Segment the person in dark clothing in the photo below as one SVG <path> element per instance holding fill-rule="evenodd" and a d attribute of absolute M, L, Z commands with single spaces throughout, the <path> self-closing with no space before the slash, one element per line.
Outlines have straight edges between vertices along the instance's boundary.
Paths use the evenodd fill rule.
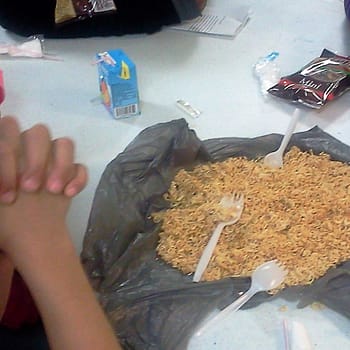
<path fill-rule="evenodd" d="M 16 34 L 24 36 L 39 35 L 43 35 L 47 38 L 69 38 L 99 36 L 119 36 L 127 34 L 136 34 L 145 33 L 150 34 L 159 31 L 163 26 L 175 24 L 179 23 L 184 20 L 192 19 L 200 15 L 202 10 L 206 4 L 206 0 L 114 0 L 117 11 L 92 16 L 81 20 L 71 21 L 58 26 L 55 22 L 55 14 L 56 0 L 37 0 L 27 1 L 1 0 L 0 5 L 0 25 L 4 28 Z"/>
<path fill-rule="evenodd" d="M 349 20 L 350 20 L 350 0 L 344 0 L 344 6 L 346 15 Z"/>

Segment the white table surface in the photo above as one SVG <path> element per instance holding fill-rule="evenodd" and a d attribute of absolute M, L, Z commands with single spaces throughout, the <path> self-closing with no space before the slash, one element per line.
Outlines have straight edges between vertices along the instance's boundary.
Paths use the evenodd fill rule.
<path fill-rule="evenodd" d="M 260 57 L 277 50 L 280 54 L 277 61 L 283 74 L 292 73 L 320 54 L 324 47 L 345 55 L 350 54 L 350 25 L 345 19 L 342 0 L 248 0 L 240 3 L 249 4 L 253 12 L 250 21 L 235 39 L 222 39 L 166 30 L 149 36 L 142 35 L 119 37 L 45 41 L 47 52 L 63 58 L 62 62 L 32 59 L 10 59 L 6 56 L 0 57 L 0 69 L 4 70 L 6 85 L 6 100 L 1 107 L 2 114 L 16 114 L 24 128 L 39 122 L 48 123 L 54 136 L 71 136 L 76 142 L 78 160 L 88 165 L 90 176 L 89 185 L 73 202 L 68 222 L 78 251 L 81 245 L 95 189 L 101 174 L 108 162 L 125 148 L 142 129 L 157 123 L 184 117 L 201 139 L 231 136 L 253 137 L 274 132 L 284 133 L 294 106 L 272 99 L 264 100 L 260 94 L 258 80 L 254 77 L 252 67 Z M 330 310 L 315 311 L 309 308 L 298 310 L 291 304 L 278 300 L 252 310 L 241 312 L 229 318 L 220 331 L 213 331 L 199 342 L 192 342 L 188 349 L 283 349 L 281 320 L 285 318 L 301 320 L 307 327 L 315 349 L 323 350 L 336 346 L 340 349 L 350 349 L 349 322 Z M 89 101 L 98 95 L 97 70 L 91 63 L 95 53 L 117 48 L 123 49 L 136 63 L 141 101 L 142 115 L 117 121 L 111 117 L 102 105 L 93 104 Z M 349 93 L 319 112 L 310 110 L 302 119 L 296 131 L 303 131 L 317 125 L 343 142 L 350 144 Z M 183 98 L 204 113 L 196 120 L 186 115 L 175 106 L 175 100 Z M 222 8 L 230 5 L 230 0 L 208 0 L 209 5 Z M 0 30 L 0 41 L 24 40 Z M 282 313 L 279 309 L 281 305 L 288 305 L 288 312 Z"/>

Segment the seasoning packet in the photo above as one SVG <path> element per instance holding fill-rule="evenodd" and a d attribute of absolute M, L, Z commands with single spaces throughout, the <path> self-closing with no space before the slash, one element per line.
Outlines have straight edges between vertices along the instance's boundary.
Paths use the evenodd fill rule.
<path fill-rule="evenodd" d="M 55 24 L 62 24 L 77 20 L 82 20 L 86 18 L 92 17 L 97 14 L 101 14 L 107 12 L 111 12 L 116 11 L 116 7 L 113 0 L 57 0 L 55 10 Z"/>
<path fill-rule="evenodd" d="M 350 88 L 350 57 L 342 56 L 336 54 L 326 49 L 324 49 L 321 55 L 310 62 L 301 69 L 295 73 L 282 77 L 279 82 L 268 90 L 270 94 L 290 101 L 295 103 L 299 103 L 309 107 L 319 109 L 329 102 L 340 96 Z"/>

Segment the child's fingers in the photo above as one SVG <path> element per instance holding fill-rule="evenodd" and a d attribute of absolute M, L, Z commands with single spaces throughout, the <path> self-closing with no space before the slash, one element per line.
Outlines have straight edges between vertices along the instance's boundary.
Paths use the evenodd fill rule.
<path fill-rule="evenodd" d="M 16 160 L 12 151 L 12 150 L 6 142 L 0 140 L 0 200 L 4 203 L 11 203 L 15 199 L 16 195 L 16 178 L 17 174 L 16 169 Z"/>
<path fill-rule="evenodd" d="M 48 128 L 42 124 L 38 124 L 31 128 L 21 133 L 16 119 L 9 117 L 5 117 L 0 120 L 0 201 L 7 203 L 13 202 L 16 197 L 17 183 L 20 173 L 20 189 L 30 192 L 36 191 L 44 186 L 49 191 L 53 193 L 64 193 L 66 196 L 71 197 L 77 194 L 86 186 L 87 180 L 87 170 L 83 165 L 74 163 L 74 142 L 68 138 L 62 138 L 52 141 Z"/>
<path fill-rule="evenodd" d="M 50 135 L 47 127 L 41 124 L 38 124 L 22 133 L 22 144 L 23 160 L 21 182 L 20 184 L 22 189 L 26 191 L 31 192 L 38 190 L 46 182 L 47 169 L 51 155 L 51 147 L 52 147 Z"/>
<path fill-rule="evenodd" d="M 20 132 L 18 124 L 15 118 L 11 117 L 5 117 L 0 119 L 0 201 L 7 203 L 11 203 L 15 199 L 16 195 L 17 180 L 18 160 L 20 145 Z"/>
<path fill-rule="evenodd" d="M 65 187 L 75 176 L 74 153 L 74 144 L 72 140 L 68 138 L 60 138 L 53 141 L 52 154 L 52 158 L 49 170 L 48 171 L 48 176 L 46 184 L 46 189 L 53 193 L 63 193 Z"/>
<path fill-rule="evenodd" d="M 76 195 L 82 191 L 85 187 L 87 183 L 88 179 L 88 175 L 87 170 L 85 166 L 81 164 L 75 164 L 75 175 L 73 179 L 67 184 L 64 190 L 64 194 L 68 197 L 72 197 Z"/>

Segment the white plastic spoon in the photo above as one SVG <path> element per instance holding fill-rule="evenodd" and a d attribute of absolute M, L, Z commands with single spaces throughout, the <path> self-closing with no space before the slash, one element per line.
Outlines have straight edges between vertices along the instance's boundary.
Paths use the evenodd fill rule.
<path fill-rule="evenodd" d="M 237 299 L 232 303 L 222 310 L 217 314 L 202 325 L 195 333 L 196 336 L 201 336 L 209 327 L 214 326 L 219 324 L 221 320 L 227 317 L 228 315 L 242 307 L 244 304 L 258 292 L 267 291 L 275 288 L 281 284 L 288 272 L 279 264 L 277 260 L 273 260 L 264 263 L 257 267 L 255 271 L 252 274 L 251 281 L 251 285 L 249 289 Z"/>

